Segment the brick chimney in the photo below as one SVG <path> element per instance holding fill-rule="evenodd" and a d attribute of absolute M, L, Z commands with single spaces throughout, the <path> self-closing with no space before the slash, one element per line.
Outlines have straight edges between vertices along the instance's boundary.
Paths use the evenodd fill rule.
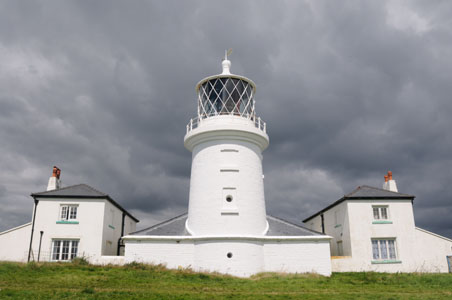
<path fill-rule="evenodd" d="M 395 181 L 392 177 L 392 172 L 390 171 L 388 171 L 387 175 L 384 176 L 385 180 L 385 181 L 383 185 L 383 189 L 394 192 L 398 192 L 398 189 Z"/>
<path fill-rule="evenodd" d="M 61 170 L 56 166 L 53 167 L 52 175 L 49 179 L 47 189 L 47 191 L 58 189 L 61 187 L 61 182 L 60 180 Z"/>

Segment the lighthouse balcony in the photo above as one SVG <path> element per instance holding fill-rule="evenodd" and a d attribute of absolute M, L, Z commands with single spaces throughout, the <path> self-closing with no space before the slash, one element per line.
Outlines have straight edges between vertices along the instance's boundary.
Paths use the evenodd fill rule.
<path fill-rule="evenodd" d="M 222 114 L 220 115 L 214 115 L 207 118 L 202 118 L 198 117 L 196 118 L 192 118 L 189 122 L 186 127 L 186 132 L 187 134 L 193 130 L 197 128 L 203 124 L 207 124 L 212 121 L 216 121 L 223 120 L 231 122 L 231 124 L 240 122 L 240 123 L 244 124 L 246 123 L 260 130 L 264 133 L 266 133 L 266 123 L 259 117 L 251 117 L 247 118 L 236 116 L 233 114 Z"/>

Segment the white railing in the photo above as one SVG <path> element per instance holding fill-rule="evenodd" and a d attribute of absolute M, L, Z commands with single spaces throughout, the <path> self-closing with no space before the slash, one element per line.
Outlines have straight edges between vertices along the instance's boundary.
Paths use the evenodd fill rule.
<path fill-rule="evenodd" d="M 208 118 L 203 118 L 195 117 L 197 118 L 192 118 L 188 124 L 186 126 L 186 133 L 188 133 L 194 129 L 196 129 L 201 124 L 203 120 L 207 119 Z M 255 127 L 263 131 L 264 132 L 266 132 L 266 123 L 259 117 L 257 118 L 249 119 L 254 122 L 253 123 Z"/>

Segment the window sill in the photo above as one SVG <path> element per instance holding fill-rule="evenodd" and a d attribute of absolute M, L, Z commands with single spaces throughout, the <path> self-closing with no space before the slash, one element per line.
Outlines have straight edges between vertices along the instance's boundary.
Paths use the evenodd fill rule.
<path fill-rule="evenodd" d="M 391 224 L 394 222 L 390 221 L 385 221 L 381 220 L 383 221 L 373 221 L 372 224 Z"/>
<path fill-rule="evenodd" d="M 373 264 L 398 264 L 403 262 L 399 260 L 398 260 L 374 260 L 370 262 Z"/>
<path fill-rule="evenodd" d="M 56 224 L 79 224 L 79 222 L 77 221 L 56 221 Z"/>

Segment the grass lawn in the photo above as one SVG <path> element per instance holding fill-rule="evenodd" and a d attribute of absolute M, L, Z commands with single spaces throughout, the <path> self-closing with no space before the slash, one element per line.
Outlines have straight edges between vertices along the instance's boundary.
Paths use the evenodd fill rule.
<path fill-rule="evenodd" d="M 371 273 L 335 273 L 330 277 L 308 274 L 292 275 L 265 273 L 246 279 L 214 274 L 195 273 L 188 270 L 168 270 L 161 266 L 155 266 L 132 264 L 123 267 L 113 266 L 96 266 L 71 263 L 22 264 L 1 262 L 0 267 L 0 299 L 452 299 L 452 274 L 393 274 Z"/>

